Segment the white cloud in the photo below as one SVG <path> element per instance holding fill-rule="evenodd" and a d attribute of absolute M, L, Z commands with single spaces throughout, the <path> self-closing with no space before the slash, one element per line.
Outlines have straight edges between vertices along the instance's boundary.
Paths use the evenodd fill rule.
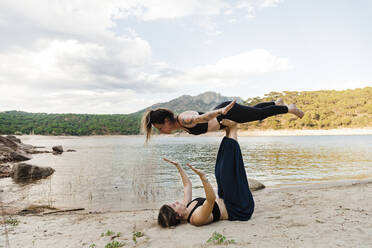
<path fill-rule="evenodd" d="M 188 16 L 199 15 L 204 16 L 215 15 L 219 14 L 221 10 L 229 6 L 228 2 L 221 0 L 207 0 L 203 1 L 195 0 L 185 0 L 181 1 L 167 0 L 158 1 L 148 0 L 140 0 L 136 1 L 133 1 L 122 8 L 120 13 L 122 17 L 134 16 L 147 21 L 151 20 L 160 19 L 169 19 L 180 18 Z"/>
<path fill-rule="evenodd" d="M 193 73 L 199 77 L 239 77 L 272 72 L 288 70 L 292 68 L 289 63 L 287 58 L 282 58 L 276 57 L 271 54 L 267 51 L 263 49 L 257 49 L 252 51 L 233 56 L 220 59 L 215 65 L 211 65 L 203 66 L 197 68 L 193 70 Z"/>
<path fill-rule="evenodd" d="M 280 0 L 259 0 L 258 3 L 258 7 L 262 8 L 269 7 L 275 7 L 282 1 Z"/>
<path fill-rule="evenodd" d="M 0 61 L 2 61 L 0 68 L 0 73 L 2 77 L 0 84 L 4 83 L 23 84 L 31 84 L 35 87 L 76 88 L 95 87 L 105 88 L 107 83 L 126 84 L 129 77 L 136 71 L 138 67 L 150 62 L 151 51 L 147 43 L 138 39 L 120 39 L 117 44 L 113 44 L 110 46 L 105 46 L 95 43 L 82 43 L 76 40 L 57 40 L 43 41 L 43 47 L 36 50 L 28 50 L 20 48 L 9 53 L 4 53 L 0 54 Z"/>
<path fill-rule="evenodd" d="M 211 35 L 216 36 L 222 34 L 212 17 L 228 13 L 232 15 L 237 8 L 236 4 L 222 0 L 182 0 L 178 1 L 168 0 L 161 1 L 145 0 L 84 0 L 80 1 L 70 0 L 35 0 L 31 1 L 11 0 L 0 1 L 0 32 L 2 36 L 0 40 L 0 90 L 8 95 L 1 97 L 0 104 L 6 109 L 21 109 L 30 111 L 63 112 L 116 113 L 131 112 L 129 108 L 123 108 L 131 103 L 138 105 L 137 110 L 148 105 L 152 101 L 150 92 L 164 92 L 169 95 L 180 89 L 180 83 L 192 87 L 201 80 L 207 84 L 226 78 L 240 80 L 252 74 L 286 69 L 285 61 L 262 52 L 255 52 L 222 59 L 214 65 L 201 66 L 190 70 L 184 71 L 160 61 L 153 61 L 152 55 L 153 51 L 149 43 L 138 35 L 136 31 L 124 23 L 120 28 L 127 31 L 126 35 L 114 33 L 118 19 L 125 20 L 129 17 L 147 21 L 191 17 L 197 16 L 200 25 Z M 252 8 L 264 7 L 275 4 L 275 0 L 267 0 L 266 4 L 252 5 Z M 258 64 L 253 65 L 253 59 L 263 59 Z M 241 67 L 238 63 L 245 63 L 249 68 Z"/>
<path fill-rule="evenodd" d="M 263 49 L 257 49 L 252 51 L 220 59 L 215 64 L 200 66 L 183 71 L 173 75 L 170 77 L 166 77 L 162 74 L 157 76 L 157 80 L 171 88 L 179 87 L 181 84 L 183 90 L 187 90 L 191 91 L 196 89 L 200 91 L 207 89 L 211 90 L 216 89 L 228 88 L 234 85 L 239 85 L 249 81 L 254 77 L 261 75 L 270 75 L 274 73 L 287 71 L 293 69 L 293 67 L 289 62 L 288 58 L 277 57 Z"/>
<path fill-rule="evenodd" d="M 256 15 L 257 10 L 270 7 L 275 7 L 282 1 L 280 0 L 239 0 L 236 4 L 232 6 L 233 9 L 240 10 L 244 10 L 245 14 L 246 17 L 250 18 L 254 18 Z"/>

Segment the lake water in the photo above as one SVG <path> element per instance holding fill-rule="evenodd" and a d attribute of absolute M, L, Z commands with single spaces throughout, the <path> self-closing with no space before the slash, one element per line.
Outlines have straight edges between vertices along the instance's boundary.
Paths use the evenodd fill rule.
<path fill-rule="evenodd" d="M 50 166 L 56 170 L 52 176 L 32 183 L 22 184 L 16 183 L 10 178 L 0 179 L 2 199 L 7 206 L 25 207 L 31 204 L 47 204 L 57 207 L 82 207 L 92 210 L 125 210 L 155 208 L 165 202 L 182 198 L 182 183 L 176 168 L 161 159 L 165 157 L 183 164 L 190 163 L 207 173 L 210 180 L 216 189 L 214 169 L 216 155 L 222 137 L 180 137 L 158 136 L 153 138 L 148 146 L 144 145 L 144 138 L 140 136 L 108 136 L 74 137 L 21 136 L 23 143 L 39 146 L 45 146 L 48 151 L 55 145 L 62 145 L 65 150 L 74 148 L 77 152 L 66 152 L 61 155 L 37 154 L 27 163 L 43 166 Z M 248 178 L 255 178 L 269 187 L 279 187 L 290 184 L 315 183 L 325 181 L 372 178 L 372 135 L 353 135 L 351 136 L 292 136 L 270 137 L 239 137 L 240 144 Z M 198 177 L 187 168 L 185 169 L 193 184 L 194 196 L 203 195 L 202 185 Z"/>

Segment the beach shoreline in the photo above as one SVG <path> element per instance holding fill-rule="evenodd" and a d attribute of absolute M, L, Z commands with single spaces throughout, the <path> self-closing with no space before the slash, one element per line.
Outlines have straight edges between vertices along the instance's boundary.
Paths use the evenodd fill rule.
<path fill-rule="evenodd" d="M 172 229 L 163 229 L 157 225 L 157 209 L 130 211 L 104 212 L 88 212 L 84 211 L 46 215 L 31 215 L 25 216 L 13 215 L 20 223 L 15 227 L 8 226 L 8 236 L 11 247 L 88 247 L 94 243 L 97 247 L 104 247 L 107 243 L 112 242 L 110 236 L 101 235 L 109 230 L 122 235 L 113 239 L 125 243 L 125 247 L 208 247 L 213 246 L 206 242 L 215 231 L 223 235 L 228 239 L 236 242 L 227 246 L 232 247 L 372 247 L 372 239 L 370 232 L 372 226 L 370 219 L 372 212 L 372 179 L 321 183 L 308 185 L 299 185 L 282 188 L 269 188 L 253 192 L 256 206 L 251 220 L 244 222 L 221 221 L 201 227 L 196 227 L 189 224 L 182 224 Z M 133 236 L 135 232 L 142 232 L 144 237 L 137 237 L 135 244 Z"/>
<path fill-rule="evenodd" d="M 302 129 L 304 130 L 296 129 L 267 130 L 262 130 L 254 129 L 250 130 L 238 129 L 238 135 L 242 137 L 251 136 L 315 136 L 338 135 L 372 135 L 372 127 L 367 128 L 351 128 L 329 129 L 325 130 L 313 129 Z M 63 139 L 68 138 L 76 138 L 87 137 L 104 138 L 109 137 L 113 138 L 128 137 L 135 137 L 140 136 L 145 137 L 141 134 L 133 135 L 94 135 L 82 136 L 62 135 L 58 136 L 48 135 L 31 135 L 26 134 L 22 135 L 13 135 L 23 140 L 33 136 L 61 138 Z M 181 133 L 165 134 L 154 134 L 151 136 L 160 137 L 164 136 L 167 137 L 195 137 L 195 135 L 192 135 L 185 132 L 179 132 Z M 225 135 L 225 131 L 218 131 L 197 135 L 200 137 L 220 137 Z"/>
<path fill-rule="evenodd" d="M 301 130 L 293 129 L 271 130 L 247 130 L 239 129 L 238 134 L 239 137 L 252 136 L 315 136 L 338 135 L 372 135 L 372 128 L 361 128 L 357 129 L 353 128 L 344 128 L 340 129 L 317 130 L 307 129 Z M 201 136 L 221 136 L 225 135 L 225 131 L 216 132 L 204 134 Z M 189 134 L 183 133 L 177 136 L 190 136 Z"/>

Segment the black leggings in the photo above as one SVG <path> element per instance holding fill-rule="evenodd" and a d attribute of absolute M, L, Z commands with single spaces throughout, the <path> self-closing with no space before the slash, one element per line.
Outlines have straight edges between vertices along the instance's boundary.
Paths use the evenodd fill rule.
<path fill-rule="evenodd" d="M 242 123 L 260 120 L 262 120 L 268 117 L 281 114 L 288 113 L 288 109 L 287 106 L 283 106 L 275 105 L 275 102 L 263 102 L 251 107 L 242 105 L 235 103 L 232 109 L 225 115 L 220 115 L 216 118 L 219 122 L 223 119 L 228 119 L 234 121 L 238 123 Z M 228 105 L 232 101 L 227 101 L 218 105 L 214 109 L 222 108 Z M 227 126 L 221 125 L 221 129 Z"/>

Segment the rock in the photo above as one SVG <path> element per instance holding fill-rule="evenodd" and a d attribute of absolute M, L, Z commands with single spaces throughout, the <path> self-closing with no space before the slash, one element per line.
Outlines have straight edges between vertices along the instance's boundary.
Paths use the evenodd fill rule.
<path fill-rule="evenodd" d="M 10 153 L 10 157 L 11 161 L 17 161 L 15 162 L 30 160 L 31 158 L 31 156 L 30 156 L 26 153 L 20 150 L 18 150 Z"/>
<path fill-rule="evenodd" d="M 21 142 L 21 140 L 17 138 L 16 137 L 11 135 L 8 135 L 4 138 L 6 138 L 13 141 L 13 142 L 18 143 L 20 144 Z"/>
<path fill-rule="evenodd" d="M 31 159 L 30 153 L 31 154 L 35 151 L 34 147 L 31 145 L 24 144 L 18 139 L 14 136 L 9 135 L 5 137 L 4 136 L 0 136 L 0 163 L 10 162 L 14 161 L 15 162 L 23 161 Z"/>
<path fill-rule="evenodd" d="M 251 191 L 255 191 L 265 188 L 265 185 L 258 181 L 254 179 L 250 178 L 248 178 L 249 187 Z"/>
<path fill-rule="evenodd" d="M 7 162 L 8 158 L 4 155 L 0 155 L 0 164 L 6 162 Z"/>
<path fill-rule="evenodd" d="M 49 176 L 55 172 L 54 168 L 48 167 L 41 167 L 24 163 L 18 163 L 13 166 L 11 173 L 11 177 L 16 180 L 38 179 L 45 178 Z"/>
<path fill-rule="evenodd" d="M 59 146 L 56 146 L 52 147 L 52 148 L 54 152 L 63 153 L 63 148 L 60 144 Z"/>
<path fill-rule="evenodd" d="M 2 154 L 9 153 L 13 152 L 14 150 L 9 147 L 7 147 L 4 145 L 0 143 L 0 151 Z"/>
<path fill-rule="evenodd" d="M 69 149 L 65 152 L 75 152 L 77 151 L 73 149 Z"/>
<path fill-rule="evenodd" d="M 18 144 L 10 139 L 5 138 L 7 137 L 0 136 L 0 145 L 4 147 L 7 147 L 13 150 L 17 150 L 18 146 Z"/>
<path fill-rule="evenodd" d="M 2 164 L 4 165 L 0 165 L 0 178 L 9 177 L 11 173 L 12 169 L 10 165 L 8 164 Z"/>

